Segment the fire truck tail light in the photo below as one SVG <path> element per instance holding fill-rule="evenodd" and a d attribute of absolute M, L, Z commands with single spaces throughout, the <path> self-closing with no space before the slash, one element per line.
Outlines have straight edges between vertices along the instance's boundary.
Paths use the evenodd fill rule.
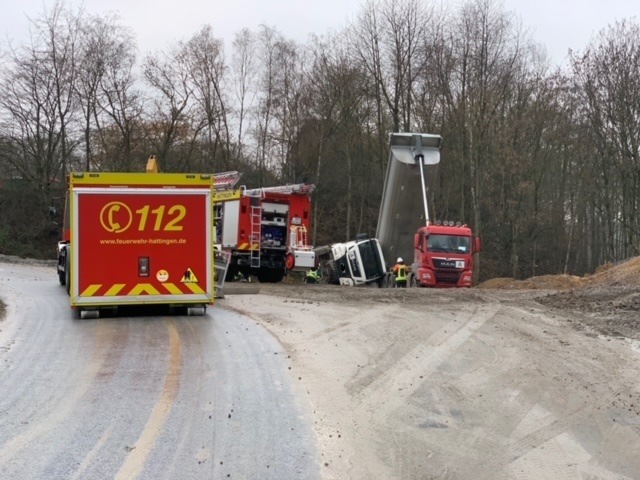
<path fill-rule="evenodd" d="M 149 257 L 139 257 L 138 260 L 138 272 L 140 277 L 148 277 L 149 275 Z"/>

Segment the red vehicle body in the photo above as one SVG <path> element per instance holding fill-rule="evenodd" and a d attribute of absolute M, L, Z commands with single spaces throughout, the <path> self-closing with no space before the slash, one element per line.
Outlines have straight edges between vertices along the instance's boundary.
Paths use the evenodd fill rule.
<path fill-rule="evenodd" d="M 82 317 L 98 317 L 100 309 L 129 305 L 160 304 L 187 308 L 188 314 L 200 314 L 214 300 L 213 260 L 212 175 L 149 173 L 87 173 L 70 174 L 65 213 L 65 224 L 62 241 L 58 245 L 58 274 L 61 285 L 65 285 L 70 296 L 71 307 L 79 311 Z"/>
<path fill-rule="evenodd" d="M 452 222 L 447 222 L 447 225 L 432 224 L 418 228 L 414 238 L 414 262 L 411 269 L 410 282 L 412 286 L 431 287 L 472 287 L 474 278 L 473 267 L 473 254 L 482 250 L 479 238 L 473 236 L 471 229 L 465 225 L 454 226 Z"/>
<path fill-rule="evenodd" d="M 306 184 L 297 184 L 248 190 L 243 188 L 214 193 L 214 211 L 216 230 L 216 244 L 220 249 L 231 252 L 231 257 L 227 272 L 227 280 L 232 280 L 239 276 L 246 278 L 254 274 L 259 281 L 273 283 L 281 281 L 287 272 L 293 270 L 307 270 L 315 267 L 315 253 L 306 240 L 311 224 L 311 194 L 315 186 Z"/>

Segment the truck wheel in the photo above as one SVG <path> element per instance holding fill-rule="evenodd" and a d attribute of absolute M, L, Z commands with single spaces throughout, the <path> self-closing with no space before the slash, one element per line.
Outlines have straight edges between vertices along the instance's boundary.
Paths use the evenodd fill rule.
<path fill-rule="evenodd" d="M 68 250 L 65 256 L 65 271 L 64 273 L 65 277 L 65 281 L 64 285 L 66 286 L 66 291 L 70 296 L 70 264 L 69 253 Z"/>
<path fill-rule="evenodd" d="M 80 319 L 84 320 L 87 319 L 98 319 L 99 317 L 99 310 L 97 309 L 93 309 L 89 310 L 83 309 L 84 310 L 80 310 Z"/>
<path fill-rule="evenodd" d="M 64 286 L 66 283 L 66 253 L 63 260 L 62 258 L 59 259 L 58 270 L 58 276 L 60 285 Z M 63 265 L 65 265 L 65 271 L 61 271 L 59 267 Z"/>
<path fill-rule="evenodd" d="M 271 283 L 278 283 L 282 281 L 284 277 L 284 272 L 280 270 L 273 270 L 271 278 Z"/>
<path fill-rule="evenodd" d="M 323 269 L 322 276 L 327 279 L 327 283 L 334 284 L 339 284 L 339 277 L 336 265 L 334 261 L 329 261 L 324 264 Z"/>
<path fill-rule="evenodd" d="M 237 273 L 237 270 L 233 268 L 228 268 L 226 272 L 225 278 L 225 282 L 233 282 Z"/>
<path fill-rule="evenodd" d="M 206 311 L 206 306 L 194 306 L 192 307 L 188 307 L 187 310 L 187 316 L 204 316 Z"/>
<path fill-rule="evenodd" d="M 260 283 L 276 283 L 281 282 L 284 276 L 284 272 L 280 270 L 274 269 L 263 269 L 258 270 L 257 276 Z"/>

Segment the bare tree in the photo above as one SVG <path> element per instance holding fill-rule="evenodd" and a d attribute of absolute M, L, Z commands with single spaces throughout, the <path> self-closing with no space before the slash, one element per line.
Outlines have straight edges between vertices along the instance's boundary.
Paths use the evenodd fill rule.
<path fill-rule="evenodd" d="M 126 97 L 131 95 L 132 80 L 131 73 L 136 59 L 134 51 L 135 45 L 131 32 L 119 24 L 119 18 L 114 16 L 90 17 L 82 22 L 81 46 L 79 56 L 78 79 L 76 85 L 76 91 L 83 116 L 83 125 L 85 149 L 85 168 L 88 172 L 92 167 L 101 169 L 105 168 L 127 170 L 131 168 L 132 133 L 128 115 L 131 108 Z M 93 137 L 99 138 L 101 155 L 94 151 Z M 110 138 L 115 131 L 119 132 L 118 138 Z"/>
<path fill-rule="evenodd" d="M 582 100 L 583 112 L 589 124 L 594 159 L 598 174 L 593 179 L 595 183 L 592 188 L 598 199 L 597 207 L 601 213 L 599 220 L 604 236 L 606 261 L 617 260 L 640 254 L 640 221 L 637 214 L 640 204 L 640 83 L 638 76 L 640 68 L 640 26 L 634 22 L 622 20 L 601 31 L 588 47 L 582 56 L 572 55 L 572 61 L 576 84 Z"/>
<path fill-rule="evenodd" d="M 422 51 L 424 44 L 423 37 L 431 25 L 432 19 L 432 11 L 427 9 L 424 3 L 417 0 L 404 0 L 400 2 L 390 0 L 369 1 L 352 27 L 351 37 L 356 58 L 367 70 L 375 86 L 376 95 L 381 109 L 384 103 L 391 120 L 392 131 L 410 131 L 412 127 L 412 104 L 414 97 L 414 86 L 419 70 L 417 66 L 417 58 L 424 58 Z"/>
<path fill-rule="evenodd" d="M 25 180 L 39 187 L 45 201 L 49 202 L 51 182 L 57 179 L 64 182 L 67 166 L 71 165 L 73 151 L 79 141 L 74 128 L 74 114 L 77 107 L 74 91 L 77 75 L 77 58 L 79 17 L 64 8 L 63 3 L 56 3 L 51 9 L 30 22 L 30 38 L 28 43 L 11 51 L 11 56 L 2 77 L 3 94 L 0 98 L 3 122 L 2 129 L 11 148 L 0 153 L 3 161 L 10 165 Z"/>
<path fill-rule="evenodd" d="M 232 68 L 233 83 L 235 86 L 235 93 L 237 116 L 237 133 L 236 137 L 237 153 L 238 158 L 243 158 L 244 154 L 243 150 L 245 141 L 245 123 L 247 120 L 247 116 L 253 105 L 256 95 L 257 60 L 255 55 L 256 41 L 255 35 L 249 29 L 244 29 L 237 33 L 233 41 Z"/>
<path fill-rule="evenodd" d="M 166 52 L 151 54 L 146 57 L 143 67 L 144 76 L 153 93 L 152 105 L 153 109 L 148 126 L 160 162 L 167 167 L 180 171 L 190 168 L 190 164 L 200 132 L 207 126 L 207 120 L 203 115 L 198 113 L 198 106 L 195 100 L 192 78 L 192 66 L 189 50 L 184 43 L 180 42 Z"/>
<path fill-rule="evenodd" d="M 465 208 L 470 205 L 473 226 L 476 234 L 482 235 L 482 207 L 484 202 L 483 181 L 491 181 L 489 166 L 499 160 L 496 156 L 500 136 L 495 134 L 499 129 L 501 115 L 519 64 L 523 41 L 520 32 L 514 28 L 513 15 L 503 11 L 498 3 L 493 0 L 472 0 L 462 6 L 458 14 L 458 21 L 451 25 L 450 37 L 455 64 L 450 70 L 451 76 L 443 79 L 450 83 L 444 87 L 450 113 L 451 128 L 457 132 L 457 138 L 453 139 L 461 159 L 459 171 L 462 179 L 460 183 L 460 212 L 463 219 L 466 215 Z M 475 262 L 476 274 L 480 266 L 479 262 Z"/>
<path fill-rule="evenodd" d="M 264 186 L 267 171 L 272 165 L 270 158 L 273 146 L 273 142 L 271 134 L 273 121 L 274 99 L 277 77 L 277 65 L 276 61 L 278 44 L 284 41 L 282 35 L 272 28 L 263 25 L 260 29 L 258 43 L 260 63 L 260 76 L 257 101 L 256 118 L 254 130 L 254 136 L 256 143 L 256 165 L 258 172 L 258 186 Z"/>
<path fill-rule="evenodd" d="M 144 97 L 138 83 L 138 79 L 134 72 L 136 65 L 136 57 L 132 46 L 123 42 L 117 50 L 117 55 L 110 57 L 100 84 L 99 108 L 96 120 L 97 131 L 95 135 L 99 140 L 101 151 L 100 165 L 111 165 L 110 169 L 126 171 L 139 170 L 134 164 L 135 158 L 142 155 L 145 159 L 149 152 L 141 150 L 147 136 L 143 129 L 142 117 L 145 106 Z"/>
<path fill-rule="evenodd" d="M 219 151 L 223 168 L 227 171 L 231 167 L 232 143 L 229 123 L 227 101 L 223 92 L 223 87 L 226 71 L 223 44 L 222 40 L 214 37 L 211 26 L 204 26 L 202 30 L 191 38 L 186 45 L 190 75 L 190 80 L 193 85 L 194 98 L 203 112 L 206 120 L 206 142 L 208 149 L 208 156 L 212 162 L 210 166 L 214 171 L 216 169 L 215 160 Z"/>

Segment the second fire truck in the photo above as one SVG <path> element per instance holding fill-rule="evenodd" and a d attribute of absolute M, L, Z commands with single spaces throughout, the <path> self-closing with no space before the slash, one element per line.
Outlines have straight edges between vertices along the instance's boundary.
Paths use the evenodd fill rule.
<path fill-rule="evenodd" d="M 217 183 L 213 198 L 214 212 L 214 221 L 216 229 L 216 247 L 231 254 L 226 277 L 227 281 L 239 278 L 247 279 L 255 275 L 260 282 L 276 283 L 281 281 L 288 271 L 305 271 L 316 266 L 315 252 L 308 242 L 308 234 L 311 223 L 311 196 L 315 185 L 299 184 L 253 189 L 234 188 L 241 175 L 234 172 L 216 175 Z"/>

